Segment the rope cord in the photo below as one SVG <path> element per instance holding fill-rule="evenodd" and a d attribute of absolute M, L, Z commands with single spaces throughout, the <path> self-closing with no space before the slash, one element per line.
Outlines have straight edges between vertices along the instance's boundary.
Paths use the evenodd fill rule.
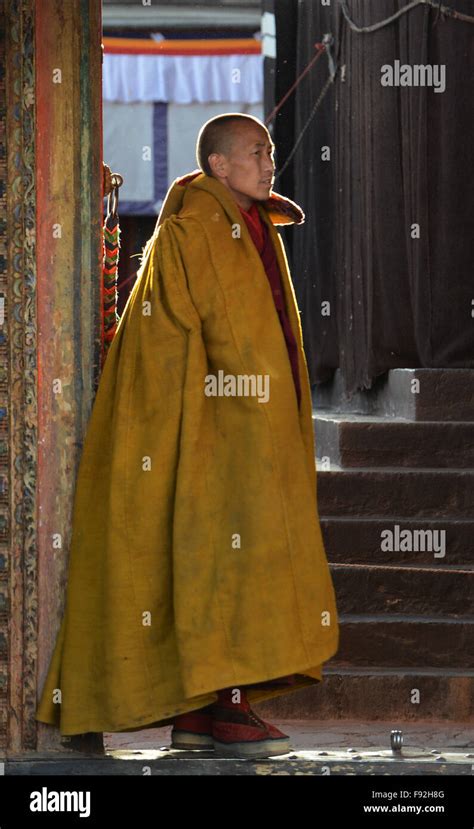
<path fill-rule="evenodd" d="M 338 0 L 344 17 L 351 30 L 357 33 L 370 33 L 384 28 L 415 8 L 422 5 L 434 8 L 438 11 L 436 21 L 440 14 L 465 22 L 474 23 L 474 17 L 442 4 L 440 0 L 413 0 L 404 7 L 389 17 L 372 25 L 360 27 L 351 19 L 346 0 Z M 305 133 L 337 74 L 338 66 L 330 63 L 331 72 L 297 140 L 284 164 L 275 176 L 276 181 L 286 169 L 297 150 Z M 317 55 L 313 57 L 290 89 L 268 117 L 264 123 L 271 121 L 285 101 L 299 84 L 302 78 L 316 61 L 325 48 L 321 48 Z M 332 36 L 331 40 L 325 45 L 330 61 L 333 60 L 330 52 L 329 45 L 332 40 Z M 324 44 L 316 44 L 320 47 Z"/>
<path fill-rule="evenodd" d="M 338 0 L 343 13 L 344 17 L 352 31 L 359 33 L 370 33 L 381 29 L 389 25 L 406 13 L 421 5 L 429 6 L 436 9 L 440 15 L 440 13 L 449 17 L 470 23 L 474 23 L 474 17 L 460 12 L 450 7 L 441 4 L 440 0 L 414 0 L 389 17 L 377 23 L 367 26 L 358 26 L 352 19 L 348 10 L 346 0 Z"/>
<path fill-rule="evenodd" d="M 312 65 L 316 63 L 326 49 L 326 45 L 323 43 L 316 43 L 315 46 L 318 50 L 315 56 L 311 59 L 290 88 L 268 116 L 264 122 L 266 125 L 272 121 L 280 109 L 296 88 L 304 76 L 308 73 L 312 66 Z"/>
<path fill-rule="evenodd" d="M 275 181 L 283 174 L 298 148 L 313 118 L 320 106 L 326 94 L 332 83 L 334 78 L 330 75 L 327 79 L 319 96 L 308 118 L 297 139 L 284 164 L 275 176 Z"/>

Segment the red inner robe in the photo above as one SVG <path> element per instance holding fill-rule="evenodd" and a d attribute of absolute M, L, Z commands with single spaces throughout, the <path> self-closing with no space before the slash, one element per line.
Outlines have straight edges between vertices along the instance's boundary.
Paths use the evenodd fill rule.
<path fill-rule="evenodd" d="M 279 317 L 285 340 L 292 371 L 297 399 L 299 408 L 301 397 L 300 380 L 299 375 L 297 345 L 287 314 L 279 267 L 276 255 L 267 226 L 261 219 L 256 203 L 254 201 L 251 207 L 247 212 L 238 206 L 245 220 L 253 241 L 261 257 L 271 288 L 276 309 Z"/>
<path fill-rule="evenodd" d="M 253 241 L 261 257 L 272 291 L 275 306 L 279 316 L 287 348 L 293 375 L 295 390 L 299 407 L 301 396 L 300 383 L 298 366 L 297 347 L 296 343 L 287 314 L 279 267 L 274 248 L 266 225 L 261 219 L 256 203 L 254 201 L 248 212 L 238 206 L 245 220 Z M 296 682 L 294 674 L 245 687 L 253 687 L 279 685 L 292 685 Z"/>

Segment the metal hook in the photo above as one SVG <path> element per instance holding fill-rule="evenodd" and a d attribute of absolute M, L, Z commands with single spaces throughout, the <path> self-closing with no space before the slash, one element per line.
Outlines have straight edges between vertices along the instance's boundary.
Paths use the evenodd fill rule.
<path fill-rule="evenodd" d="M 334 36 L 330 33 L 325 33 L 323 39 L 323 44 L 325 47 L 328 60 L 328 64 L 329 72 L 333 82 L 336 73 L 336 69 L 334 57 L 332 52 L 332 48 L 334 44 Z"/>
<path fill-rule="evenodd" d="M 107 210 L 108 214 L 116 218 L 118 209 L 119 199 L 119 189 L 123 182 L 123 178 L 120 174 L 116 173 L 112 173 L 111 178 L 112 189 L 108 195 Z"/>

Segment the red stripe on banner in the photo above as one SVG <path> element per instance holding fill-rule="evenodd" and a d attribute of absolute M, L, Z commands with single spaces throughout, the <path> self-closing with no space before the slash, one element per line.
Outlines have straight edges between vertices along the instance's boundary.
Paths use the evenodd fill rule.
<path fill-rule="evenodd" d="M 118 48 L 117 47 L 104 49 L 107 54 L 125 54 L 154 55 L 159 54 L 163 55 L 187 57 L 188 56 L 222 55 L 261 54 L 261 48 L 241 48 L 237 49 L 233 48 L 221 49 L 217 50 L 213 49 L 188 50 L 184 52 L 181 50 L 168 50 L 165 52 L 155 52 L 157 53 L 145 52 L 137 49 L 123 48 Z"/>
<path fill-rule="evenodd" d="M 203 40 L 194 39 L 182 40 L 173 39 L 160 41 L 141 39 L 103 37 L 104 53 L 113 54 L 169 55 L 180 56 L 218 55 L 245 54 L 261 54 L 262 49 L 261 42 L 252 38 Z"/>

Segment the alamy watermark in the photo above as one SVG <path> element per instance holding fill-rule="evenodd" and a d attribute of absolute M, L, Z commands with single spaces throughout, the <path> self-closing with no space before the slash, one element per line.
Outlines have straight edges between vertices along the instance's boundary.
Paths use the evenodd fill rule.
<path fill-rule="evenodd" d="M 435 93 L 445 92 L 446 86 L 446 65 L 419 65 L 401 64 L 399 60 L 395 60 L 393 66 L 387 63 L 381 67 L 381 86 L 407 86 L 411 87 L 418 86 L 433 86 Z"/>
<path fill-rule="evenodd" d="M 205 392 L 206 396 L 223 396 L 227 397 L 242 396 L 257 396 L 259 403 L 267 402 L 269 398 L 269 386 L 270 376 L 266 374 L 264 375 L 241 375 L 225 374 L 223 370 L 218 370 L 217 376 L 210 374 L 205 376 Z"/>
<path fill-rule="evenodd" d="M 91 795 L 90 791 L 63 791 L 51 790 L 44 786 L 39 790 L 32 791 L 30 795 L 30 812 L 78 812 L 80 818 L 85 817 L 89 817 L 91 813 Z"/>
<path fill-rule="evenodd" d="M 446 530 L 418 529 L 413 530 L 407 529 L 400 530 L 400 525 L 395 524 L 393 529 L 386 529 L 381 532 L 381 551 L 388 551 L 414 552 L 423 551 L 433 552 L 435 558 L 444 558 L 446 554 Z"/>

